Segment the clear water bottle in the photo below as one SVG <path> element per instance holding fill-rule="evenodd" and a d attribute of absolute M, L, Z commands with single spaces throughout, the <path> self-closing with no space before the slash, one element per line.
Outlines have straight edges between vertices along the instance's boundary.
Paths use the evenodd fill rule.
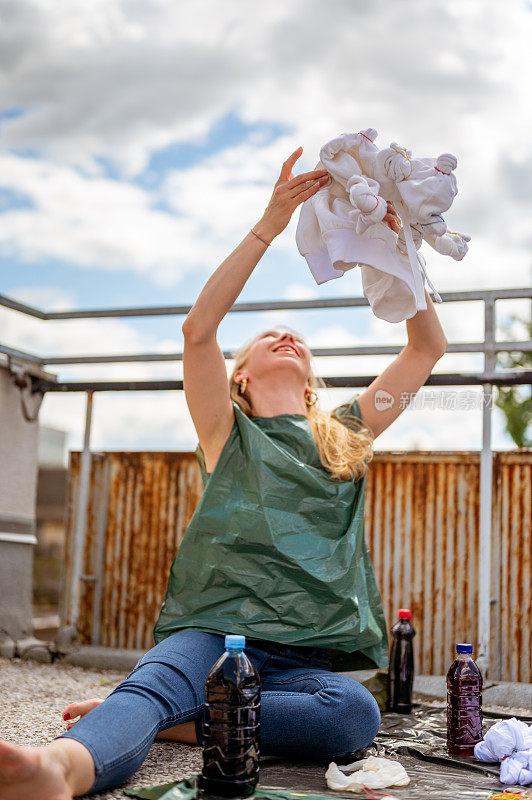
<path fill-rule="evenodd" d="M 482 675 L 472 656 L 473 648 L 471 644 L 461 643 L 456 645 L 456 659 L 451 666 L 447 675 L 447 749 L 449 754 L 460 756 L 470 756 L 474 754 L 474 745 L 482 740 Z"/>
<path fill-rule="evenodd" d="M 410 622 L 411 614 L 410 609 L 398 609 L 398 620 L 392 628 L 392 643 L 388 676 L 388 710 L 406 714 L 411 713 L 412 703 L 412 694 L 414 675 L 414 663 L 413 640 L 415 631 Z"/>
<path fill-rule="evenodd" d="M 206 706 L 205 711 L 203 753 L 203 764 L 200 786 L 205 793 L 222 797 L 247 797 L 253 793 L 259 779 L 260 676 L 244 652 L 245 636 L 227 635 L 225 639 L 225 652 L 212 668 L 207 677 L 205 687 Z"/>

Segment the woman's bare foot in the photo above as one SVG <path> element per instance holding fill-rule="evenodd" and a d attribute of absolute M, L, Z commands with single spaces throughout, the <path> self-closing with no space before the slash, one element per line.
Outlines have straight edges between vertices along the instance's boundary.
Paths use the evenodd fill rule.
<path fill-rule="evenodd" d="M 59 748 L 39 747 L 19 747 L 0 739 L 0 800 L 67 800 L 72 800 L 73 794 L 67 780 L 70 767 L 68 757 Z"/>
<path fill-rule="evenodd" d="M 162 731 L 156 737 L 156 739 L 163 740 L 169 740 L 188 744 L 197 745 L 195 726 L 194 722 L 187 722 Z M 74 726 L 78 720 L 75 718 L 84 716 L 103 702 L 99 697 L 87 700 L 71 704 L 64 709 L 63 716 L 64 721 L 75 720 L 67 725 L 67 730 Z"/>

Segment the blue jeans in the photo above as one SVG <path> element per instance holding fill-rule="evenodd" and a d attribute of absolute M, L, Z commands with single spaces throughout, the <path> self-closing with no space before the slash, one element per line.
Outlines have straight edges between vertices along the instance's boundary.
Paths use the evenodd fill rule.
<path fill-rule="evenodd" d="M 194 720 L 198 742 L 202 743 L 202 725 L 204 710 L 204 684 L 211 667 L 224 651 L 224 639 L 222 635 L 186 630 L 168 637 L 143 656 L 125 681 L 115 688 L 105 701 L 77 722 L 73 728 L 58 738 L 72 738 L 83 744 L 92 755 L 95 766 L 95 781 L 89 792 L 102 791 L 126 781 L 142 764 L 157 734 L 176 725 Z M 261 712 L 260 753 L 294 757 L 335 758 L 369 746 L 377 734 L 380 723 L 380 713 L 376 701 L 367 689 L 353 679 L 331 671 L 326 649 L 300 648 L 247 639 L 245 651 L 261 676 Z"/>

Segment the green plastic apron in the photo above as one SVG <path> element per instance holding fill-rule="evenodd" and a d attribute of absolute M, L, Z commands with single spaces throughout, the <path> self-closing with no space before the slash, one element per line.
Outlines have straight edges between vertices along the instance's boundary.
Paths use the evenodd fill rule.
<path fill-rule="evenodd" d="M 321 463 L 307 417 L 297 414 L 249 418 L 233 403 L 236 421 L 211 475 L 206 473 L 204 455 L 199 445 L 196 451 L 205 489 L 188 526 L 171 569 L 166 595 L 154 632 L 156 643 L 180 630 L 191 629 L 221 634 L 231 633 L 298 646 L 330 648 L 335 671 L 388 665 L 388 644 L 385 618 L 364 533 L 364 507 L 366 476 L 358 480 L 341 481 L 331 478 Z M 334 416 L 361 415 L 356 399 L 333 410 Z"/>

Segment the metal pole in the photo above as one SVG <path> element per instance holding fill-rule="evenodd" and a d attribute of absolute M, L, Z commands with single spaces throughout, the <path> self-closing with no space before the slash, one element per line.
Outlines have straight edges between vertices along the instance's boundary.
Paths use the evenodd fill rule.
<path fill-rule="evenodd" d="M 490 664 L 490 623 L 491 601 L 491 560 L 492 516 L 492 447 L 491 443 L 492 421 L 493 384 L 486 382 L 483 386 L 482 430 L 482 447 L 480 465 L 480 511 L 478 597 L 478 642 L 479 646 L 477 662 L 485 677 L 488 676 Z M 491 372 L 495 370 L 496 355 L 494 350 L 495 334 L 495 299 L 490 297 L 485 299 L 485 331 L 484 372 Z"/>
<path fill-rule="evenodd" d="M 70 597 L 70 625 L 77 626 L 79 615 L 80 589 L 80 579 L 82 572 L 89 495 L 91 464 L 90 438 L 93 404 L 93 391 L 87 391 L 87 398 L 83 449 L 81 457 L 78 498 L 74 535 Z"/>

